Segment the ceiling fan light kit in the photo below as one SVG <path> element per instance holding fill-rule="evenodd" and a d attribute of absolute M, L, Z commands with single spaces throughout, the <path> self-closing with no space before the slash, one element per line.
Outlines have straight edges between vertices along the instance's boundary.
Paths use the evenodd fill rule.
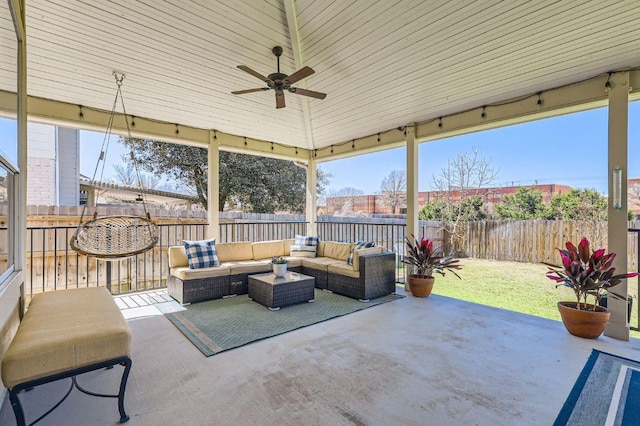
<path fill-rule="evenodd" d="M 313 69 L 307 66 L 304 67 L 290 75 L 285 74 L 280 72 L 280 57 L 283 52 L 282 47 L 276 46 L 271 50 L 277 59 L 277 72 L 265 76 L 244 65 L 238 65 L 238 68 L 265 82 L 268 86 L 266 87 L 230 92 L 235 95 L 239 95 L 270 90 L 274 90 L 276 99 L 276 108 L 282 108 L 286 107 L 284 95 L 285 90 L 295 94 L 311 97 L 322 100 L 326 97 L 325 93 L 318 92 L 290 86 L 295 83 L 315 73 Z"/>

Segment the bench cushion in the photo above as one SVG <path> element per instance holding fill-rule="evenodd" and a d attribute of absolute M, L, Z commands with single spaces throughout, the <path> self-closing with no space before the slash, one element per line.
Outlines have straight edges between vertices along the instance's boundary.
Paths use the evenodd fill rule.
<path fill-rule="evenodd" d="M 352 265 L 347 264 L 345 261 L 341 263 L 335 263 L 328 266 L 328 272 L 331 273 L 343 275 L 348 276 L 354 278 L 359 278 L 359 271 L 354 271 Z"/>
<path fill-rule="evenodd" d="M 245 274 L 257 273 L 264 272 L 268 272 L 272 270 L 271 260 L 256 261 L 250 260 L 246 261 L 226 262 L 222 265 L 230 270 L 230 275 Z"/>
<path fill-rule="evenodd" d="M 104 288 L 81 288 L 36 294 L 31 302 L 15 336 L 2 361 L 2 381 L 7 388 L 12 388 L 18 384 L 102 362 L 130 356 L 131 331 L 109 292 Z"/>

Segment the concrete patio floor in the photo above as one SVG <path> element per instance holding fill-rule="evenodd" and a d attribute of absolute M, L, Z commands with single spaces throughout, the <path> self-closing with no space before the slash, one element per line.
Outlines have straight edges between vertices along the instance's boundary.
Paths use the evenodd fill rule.
<path fill-rule="evenodd" d="M 418 299 L 411 296 L 206 358 L 157 310 L 147 308 L 129 322 L 133 332 L 133 364 L 126 395 L 125 407 L 131 418 L 127 425 L 273 425 L 551 425 L 593 348 L 640 360 L 640 339 L 624 342 L 604 337 L 591 341 L 570 336 L 559 322 L 433 295 L 427 299 Z M 116 400 L 91 397 L 74 390 L 68 400 L 40 424 L 47 425 L 116 425 L 119 419 Z M 61 394 L 68 384 L 54 383 L 21 395 L 30 421 Z M 87 389 L 112 393 L 117 390 L 121 367 L 82 375 L 79 380 Z M 6 400 L 0 413 L 0 424 L 8 426 L 16 424 L 9 404 Z"/>

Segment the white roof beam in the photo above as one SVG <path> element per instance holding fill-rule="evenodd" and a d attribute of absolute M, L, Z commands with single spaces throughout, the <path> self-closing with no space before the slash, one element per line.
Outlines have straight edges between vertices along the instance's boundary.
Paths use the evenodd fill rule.
<path fill-rule="evenodd" d="M 290 38 L 294 61 L 296 70 L 300 69 L 304 66 L 302 53 L 299 36 L 296 10 L 294 0 L 283 0 L 284 2 L 285 11 Z M 313 135 L 309 99 L 305 96 L 301 96 L 302 113 L 303 111 L 305 129 L 307 137 L 307 145 L 309 149 L 313 149 L 315 145 Z M 302 85 L 304 89 L 308 89 L 306 81 L 298 81 L 297 85 Z"/>

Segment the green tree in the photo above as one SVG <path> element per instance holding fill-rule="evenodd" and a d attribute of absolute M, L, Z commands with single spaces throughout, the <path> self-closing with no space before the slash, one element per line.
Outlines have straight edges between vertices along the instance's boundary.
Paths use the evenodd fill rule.
<path fill-rule="evenodd" d="M 552 197 L 550 204 L 552 218 L 556 219 L 571 220 L 607 220 L 607 199 L 594 189 L 573 189 L 565 194 L 558 194 Z"/>
<path fill-rule="evenodd" d="M 276 211 L 303 211 L 305 203 L 306 181 L 306 170 L 291 161 L 220 151 L 219 190 L 220 211 L 224 209 L 225 205 L 238 206 L 247 212 L 270 213 Z M 144 139 L 123 138 L 119 141 L 133 151 L 136 159 L 141 168 L 158 176 L 166 176 L 194 193 L 196 200 L 206 208 L 207 204 L 207 149 Z M 318 169 L 317 193 L 321 195 L 330 180 L 330 175 Z M 128 156 L 124 156 L 122 160 L 129 161 Z"/>
<path fill-rule="evenodd" d="M 495 215 L 497 219 L 513 220 L 548 219 L 551 214 L 550 210 L 546 207 L 542 201 L 542 192 L 532 187 L 520 187 L 515 194 L 510 194 L 505 196 L 502 201 L 494 206 Z"/>

